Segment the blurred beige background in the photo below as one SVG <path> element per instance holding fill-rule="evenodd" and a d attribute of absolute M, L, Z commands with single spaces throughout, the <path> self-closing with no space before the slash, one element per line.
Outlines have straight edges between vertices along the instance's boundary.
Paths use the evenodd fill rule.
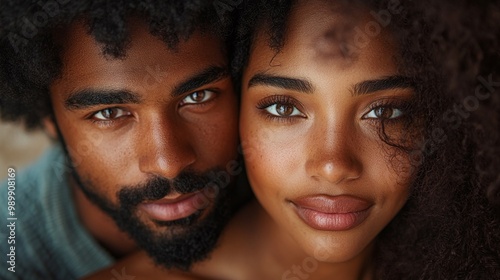
<path fill-rule="evenodd" d="M 0 181 L 4 180 L 7 176 L 7 169 L 10 167 L 15 167 L 17 172 L 38 158 L 49 145 L 51 140 L 41 131 L 30 132 L 26 132 L 23 126 L 18 123 L 12 123 L 0 122 Z"/>

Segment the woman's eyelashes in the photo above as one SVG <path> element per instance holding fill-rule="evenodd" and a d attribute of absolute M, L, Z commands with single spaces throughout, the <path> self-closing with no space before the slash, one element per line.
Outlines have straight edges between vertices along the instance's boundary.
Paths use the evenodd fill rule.
<path fill-rule="evenodd" d="M 256 108 L 267 118 L 277 121 L 292 121 L 301 118 L 308 118 L 303 112 L 304 110 L 302 104 L 297 100 L 289 96 L 279 95 L 273 95 L 260 100 L 257 104 Z M 394 100 L 380 100 L 372 103 L 369 107 L 368 111 L 360 119 L 379 122 L 384 121 L 397 121 L 406 117 L 408 109 L 410 106 L 410 102 L 396 99 Z"/>
<path fill-rule="evenodd" d="M 265 98 L 258 102 L 257 107 L 264 115 L 264 116 L 273 120 L 282 121 L 290 121 L 297 118 L 306 118 L 306 115 L 299 109 L 300 103 L 292 97 L 279 95 L 274 95 Z"/>
<path fill-rule="evenodd" d="M 264 109 L 268 112 L 268 113 L 275 116 L 284 117 L 303 116 L 303 115 L 294 105 L 290 104 L 276 103 Z"/>
<path fill-rule="evenodd" d="M 394 119 L 400 117 L 404 114 L 402 110 L 397 108 L 387 107 L 378 107 L 374 109 L 373 109 L 363 117 L 366 119 Z"/>
<path fill-rule="evenodd" d="M 410 101 L 398 100 L 384 100 L 375 102 L 371 104 L 368 112 L 363 115 L 363 119 L 383 121 L 397 121 L 402 119 L 407 116 L 408 111 L 410 107 Z"/>

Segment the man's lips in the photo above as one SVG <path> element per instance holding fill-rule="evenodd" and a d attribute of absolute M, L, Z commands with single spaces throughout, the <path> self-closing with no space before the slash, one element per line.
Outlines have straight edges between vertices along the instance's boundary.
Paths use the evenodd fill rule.
<path fill-rule="evenodd" d="M 206 199 L 205 195 L 200 191 L 198 192 L 181 195 L 175 195 L 167 196 L 159 200 L 145 202 L 140 204 L 139 208 L 150 216 L 152 219 L 160 221 L 173 221 L 188 217 L 195 213 L 202 208 L 199 201 L 205 201 Z"/>
<path fill-rule="evenodd" d="M 320 230 L 337 231 L 349 230 L 360 224 L 368 217 L 370 208 L 373 204 L 361 198 L 349 196 L 336 196 L 318 195 L 304 197 L 291 201 L 294 206 L 295 210 L 298 215 L 305 223 L 313 228 Z"/>

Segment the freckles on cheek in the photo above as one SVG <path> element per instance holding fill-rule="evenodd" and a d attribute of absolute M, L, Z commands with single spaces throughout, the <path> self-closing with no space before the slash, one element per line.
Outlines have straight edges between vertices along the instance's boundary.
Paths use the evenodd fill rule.
<path fill-rule="evenodd" d="M 92 156 L 91 162 L 92 166 L 96 172 L 101 172 L 104 174 L 108 174 L 109 177 L 116 176 L 117 173 L 122 175 L 116 177 L 118 178 L 122 178 L 128 174 L 133 174 L 131 169 L 135 166 L 134 162 L 137 162 L 139 158 L 136 155 L 136 149 L 132 143 L 124 141 L 125 142 L 117 142 L 107 143 L 104 140 L 100 145 L 96 146 Z"/>
<path fill-rule="evenodd" d="M 258 169 L 260 165 L 264 160 L 265 156 L 265 152 L 262 147 L 267 143 L 265 141 L 261 141 L 260 137 L 250 134 L 242 134 L 241 147 L 245 162 L 246 166 L 251 170 Z"/>
<path fill-rule="evenodd" d="M 212 147 L 217 148 L 219 147 L 220 143 L 219 141 L 223 141 L 224 137 L 224 132 L 220 131 L 220 127 L 216 124 L 204 124 L 206 125 L 200 127 L 196 127 L 194 131 L 191 132 L 192 135 L 196 135 L 196 137 L 192 137 L 194 141 L 197 141 L 198 145 L 202 144 L 203 143 L 208 146 Z M 214 137 L 214 135 L 218 135 L 218 137 Z"/>
<path fill-rule="evenodd" d="M 264 133 L 247 138 L 248 142 L 246 148 L 245 158 L 248 166 L 255 170 L 259 170 L 259 176 L 264 176 L 270 180 L 277 181 L 281 181 L 287 178 L 291 174 L 289 173 L 297 170 L 297 160 L 294 158 L 301 152 L 298 152 L 286 142 L 280 141 L 269 136 L 268 134 Z"/>
<path fill-rule="evenodd" d="M 238 129 L 237 122 L 231 120 L 226 120 L 221 119 L 221 120 L 216 122 L 207 124 L 202 127 L 202 134 L 205 138 L 210 140 L 219 145 L 226 143 L 232 143 L 236 141 L 238 137 Z M 203 141 L 205 139 L 200 137 Z"/>
<path fill-rule="evenodd" d="M 197 127 L 190 131 L 188 138 L 191 144 L 192 149 L 196 150 L 197 155 L 207 160 L 210 165 L 225 165 L 230 161 L 237 157 L 238 145 L 238 130 L 236 124 L 227 121 L 225 122 L 222 121 L 214 123 L 207 123 L 202 126 Z"/>

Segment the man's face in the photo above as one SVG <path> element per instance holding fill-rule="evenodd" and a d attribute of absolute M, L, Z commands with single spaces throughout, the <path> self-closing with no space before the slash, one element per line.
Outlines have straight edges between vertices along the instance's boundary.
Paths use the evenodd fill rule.
<path fill-rule="evenodd" d="M 126 231 L 159 262 L 165 265 L 186 268 L 193 262 L 204 258 L 215 243 L 227 217 L 224 196 L 227 184 L 216 179 L 237 156 L 237 101 L 227 68 L 228 63 L 221 40 L 212 36 L 195 32 L 187 41 L 181 41 L 175 50 L 171 50 L 160 40 L 149 33 L 147 27 L 135 21 L 130 27 L 131 39 L 124 58 L 116 59 L 103 56 L 101 47 L 80 24 L 73 25 L 63 37 L 62 64 L 62 76 L 51 85 L 51 98 L 56 122 L 62 140 L 74 166 L 74 177 L 86 195 L 102 209 L 112 216 L 122 230 Z"/>

